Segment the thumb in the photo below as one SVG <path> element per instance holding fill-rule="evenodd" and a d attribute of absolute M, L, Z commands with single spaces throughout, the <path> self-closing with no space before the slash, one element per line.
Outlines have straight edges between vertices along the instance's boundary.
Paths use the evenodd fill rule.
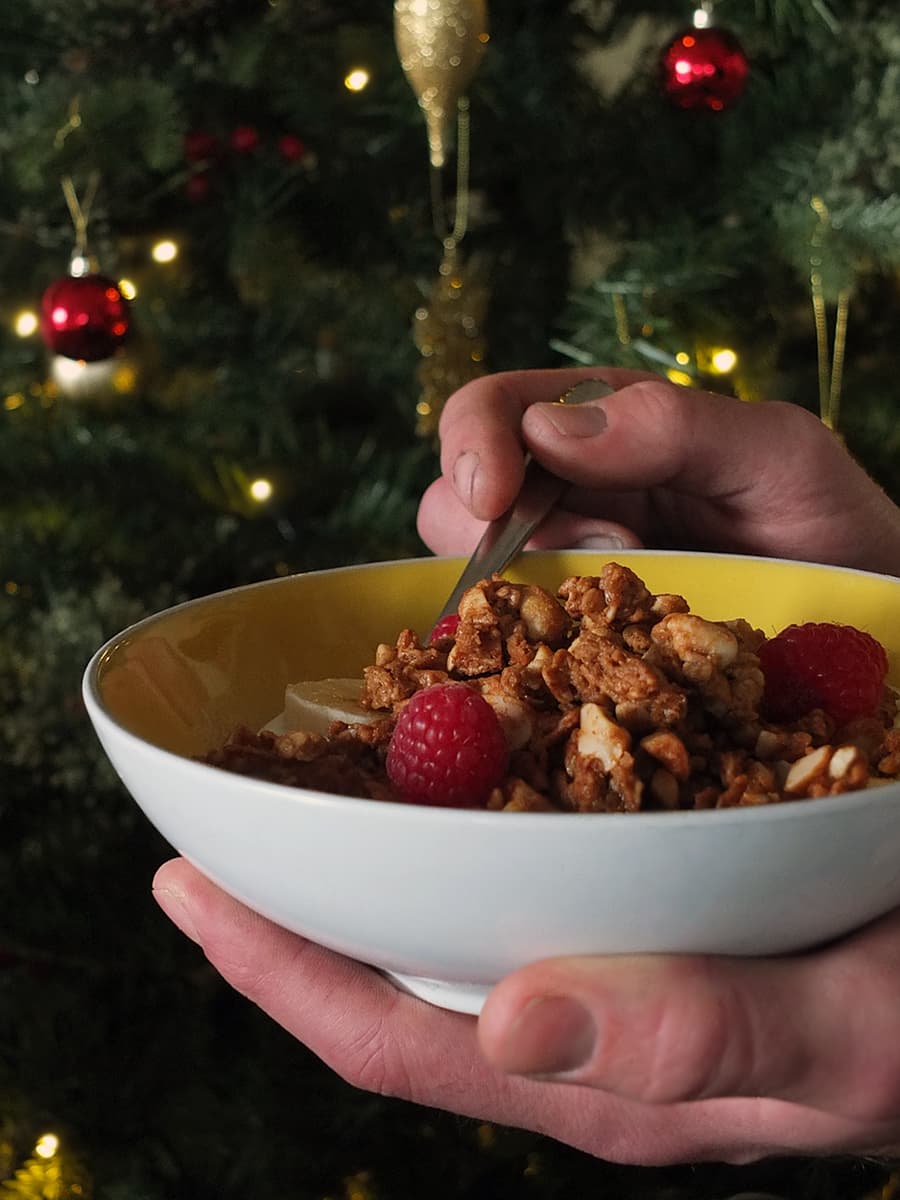
<path fill-rule="evenodd" d="M 672 1103 L 709 1097 L 757 1093 L 761 1087 L 783 1086 L 784 1080 L 763 1079 L 770 1058 L 783 1065 L 786 1077 L 792 1073 L 792 1040 L 785 1026 L 769 1019 L 769 1013 L 783 1019 L 783 1007 L 769 1004 L 776 984 L 768 976 L 750 993 L 739 985 L 744 972 L 739 962 L 727 966 L 705 957 L 642 957 L 557 959 L 530 967 L 502 982 L 489 997 L 479 1022 L 479 1041 L 487 1059 L 511 1073 L 558 1079 L 590 1086 L 649 1103 Z"/>
<path fill-rule="evenodd" d="M 657 379 L 632 382 L 608 397 L 575 407 L 535 402 L 522 415 L 521 433 L 528 450 L 549 470 L 577 486 L 604 494 L 646 492 L 653 513 L 678 540 L 737 551 L 841 564 L 896 573 L 900 540 L 900 515 L 897 508 L 815 415 L 793 403 L 751 404 L 731 397 L 679 388 Z M 648 539 L 659 535 L 636 524 L 636 533 Z"/>
<path fill-rule="evenodd" d="M 490 995 L 479 1019 L 479 1042 L 486 1059 L 509 1073 L 575 1083 L 652 1104 L 743 1096 L 762 1096 L 797 1102 L 852 1118 L 873 1121 L 895 1120 L 900 1110 L 900 1026 L 895 998 L 900 974 L 897 947 L 900 918 L 895 913 L 856 938 L 819 952 L 793 958 L 755 959 L 665 955 L 553 959 L 524 968 L 503 980 Z"/>
<path fill-rule="evenodd" d="M 522 434 L 530 450 L 551 470 L 576 484 L 607 489 L 662 487 L 711 499 L 733 496 L 756 484 L 761 467 L 768 467 L 774 457 L 787 465 L 799 446 L 820 457 L 839 458 L 835 439 L 812 414 L 795 405 L 772 402 L 756 406 L 725 395 L 688 390 L 660 379 L 639 380 L 600 400 L 573 407 L 543 403 L 534 404 L 523 413 Z"/>

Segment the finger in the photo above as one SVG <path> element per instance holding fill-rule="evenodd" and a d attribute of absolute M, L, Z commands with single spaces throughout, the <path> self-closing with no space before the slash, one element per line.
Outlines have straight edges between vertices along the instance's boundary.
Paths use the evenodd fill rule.
<path fill-rule="evenodd" d="M 418 532 L 427 546 L 435 553 L 444 555 L 470 553 L 477 544 L 485 528 L 485 523 L 474 518 L 458 498 L 450 483 L 445 478 L 439 478 L 423 494 L 418 513 Z M 593 517 L 556 508 L 539 527 L 528 543 L 530 549 L 550 549 L 554 548 L 612 550 L 641 547 L 642 542 L 630 528 L 618 522 Z"/>
<path fill-rule="evenodd" d="M 584 379 L 600 378 L 614 387 L 621 387 L 637 379 L 654 377 L 636 372 L 605 368 L 505 372 L 482 377 L 468 383 L 447 401 L 440 419 L 441 463 L 442 471 L 467 509 L 477 518 L 484 521 L 494 519 L 509 507 L 521 485 L 523 476 L 523 448 L 520 428 L 524 411 L 535 402 L 555 402 L 570 388 Z"/>
<path fill-rule="evenodd" d="M 663 536 L 720 549 L 794 557 L 895 572 L 900 564 L 900 513 L 816 417 L 793 403 L 748 404 L 730 397 L 691 391 L 654 378 L 624 386 L 611 397 L 570 408 L 542 403 L 532 405 L 522 417 L 522 435 L 528 448 L 548 469 L 575 484 L 612 493 L 619 489 L 657 491 L 655 528 L 637 529 L 647 541 Z"/>
<path fill-rule="evenodd" d="M 533 1084 L 506 1078 L 484 1062 L 477 1050 L 473 1018 L 439 1010 L 401 991 L 376 971 L 297 936 L 254 913 L 215 886 L 183 859 L 174 859 L 159 868 L 153 882 L 154 897 L 178 927 L 201 946 L 210 962 L 230 985 L 262 1009 L 354 1086 L 382 1094 L 396 1096 L 474 1116 L 498 1110 L 534 1121 Z"/>
<path fill-rule="evenodd" d="M 900 982 L 900 915 L 895 914 L 863 934 L 824 951 L 794 958 L 764 960 L 658 956 L 552 960 L 529 967 L 504 980 L 492 993 L 480 1018 L 479 1039 L 487 1059 L 509 1072 L 585 1084 L 650 1104 L 670 1104 L 714 1097 L 766 1096 L 803 1104 L 854 1121 L 880 1124 L 900 1121 L 900 1013 L 895 1002 Z"/>

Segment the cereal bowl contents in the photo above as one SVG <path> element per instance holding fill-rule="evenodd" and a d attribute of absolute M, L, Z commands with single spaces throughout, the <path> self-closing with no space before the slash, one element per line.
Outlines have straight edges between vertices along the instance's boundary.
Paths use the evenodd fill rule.
<path fill-rule="evenodd" d="M 394 645 L 382 644 L 355 687 L 347 680 L 289 686 L 279 730 L 238 728 L 223 746 L 204 757 L 210 765 L 298 786 L 374 799 L 521 812 L 631 812 L 752 806 L 842 793 L 894 781 L 900 773 L 900 738 L 895 691 L 885 685 L 888 667 L 885 649 L 867 632 L 836 623 L 793 624 L 769 638 L 742 618 L 712 622 L 691 611 L 682 595 L 650 593 L 634 569 L 609 561 L 596 576 L 569 576 L 554 595 L 542 586 L 495 577 L 471 587 L 461 599 L 456 620 L 421 639 L 413 629 L 402 629 Z M 332 703 L 336 682 L 347 697 L 345 713 Z M 323 692 L 329 704 L 308 703 Z"/>
<path fill-rule="evenodd" d="M 96 653 L 85 674 L 85 703 L 103 745 L 135 800 L 174 847 L 233 895 L 282 925 L 387 972 L 400 986 L 443 1006 L 476 1012 L 492 982 L 529 960 L 566 953 L 672 952 L 766 954 L 804 948 L 845 933 L 900 903 L 900 733 L 894 729 L 900 648 L 900 579 L 792 562 L 704 554 L 549 552 L 523 555 L 508 573 L 467 592 L 455 622 L 434 632 L 434 615 L 458 574 L 460 560 L 428 559 L 336 569 L 253 585 L 181 605 L 124 631 Z M 796 662 L 806 671 L 790 707 L 781 668 Z M 451 738 L 468 728 L 479 754 L 459 759 Z"/>

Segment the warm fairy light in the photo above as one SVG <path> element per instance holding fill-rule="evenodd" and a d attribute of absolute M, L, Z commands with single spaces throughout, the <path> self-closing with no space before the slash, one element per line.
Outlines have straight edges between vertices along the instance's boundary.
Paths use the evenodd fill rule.
<path fill-rule="evenodd" d="M 137 295 L 137 289 L 134 283 L 130 279 L 125 278 L 118 280 L 118 287 L 121 294 L 126 300 L 131 301 L 135 299 Z"/>
<path fill-rule="evenodd" d="M 416 405 L 416 413 L 420 416 L 429 416 L 433 410 L 431 404 L 426 401 L 419 401 Z"/>
<path fill-rule="evenodd" d="M 59 1139 L 55 1134 L 49 1133 L 45 1133 L 38 1138 L 34 1152 L 37 1156 L 45 1159 L 49 1159 L 55 1156 L 59 1149 Z"/>
<path fill-rule="evenodd" d="M 738 357 L 734 350 L 727 348 L 719 348 L 712 351 L 710 357 L 711 365 L 714 372 L 721 374 L 726 374 L 732 371 L 737 363 Z"/>
<path fill-rule="evenodd" d="M 367 86 L 370 81 L 370 77 L 369 73 L 365 68 L 357 67 L 348 72 L 344 80 L 344 85 L 346 89 L 352 92 L 360 92 Z"/>
<path fill-rule="evenodd" d="M 119 394 L 125 395 L 135 392 L 138 377 L 135 367 L 126 362 L 121 365 L 115 370 L 111 382 L 112 389 Z"/>
<path fill-rule="evenodd" d="M 689 364 L 690 360 L 690 355 L 685 351 L 680 351 L 675 354 L 675 361 L 682 366 Z"/>
<path fill-rule="evenodd" d="M 273 493 L 273 487 L 270 481 L 264 478 L 258 478 L 251 483 L 249 487 L 250 496 L 257 502 L 262 503 L 270 499 Z"/>
<path fill-rule="evenodd" d="M 707 9 L 699 8 L 693 13 L 693 24 L 695 28 L 701 29 L 709 27 L 711 20 L 711 14 Z"/>
<path fill-rule="evenodd" d="M 35 333 L 38 327 L 38 318 L 36 313 L 30 310 L 23 310 L 14 317 L 13 330 L 20 338 L 26 338 Z"/>
<path fill-rule="evenodd" d="M 151 252 L 152 258 L 158 263 L 164 264 L 172 262 L 178 256 L 178 247 L 176 243 L 169 239 L 162 239 L 153 245 Z"/>
<path fill-rule="evenodd" d="M 690 386 L 693 382 L 692 378 L 688 373 L 670 367 L 666 372 L 666 376 L 672 382 L 684 386 Z"/>
<path fill-rule="evenodd" d="M 6 396 L 4 400 L 4 407 L 6 411 L 14 411 L 23 406 L 25 402 L 25 398 L 23 394 L 18 392 Z"/>

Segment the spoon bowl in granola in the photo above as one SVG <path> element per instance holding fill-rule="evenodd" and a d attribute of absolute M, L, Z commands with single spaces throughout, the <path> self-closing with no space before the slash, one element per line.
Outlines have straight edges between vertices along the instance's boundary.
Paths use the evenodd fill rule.
<path fill-rule="evenodd" d="M 461 567 L 458 559 L 426 559 L 348 567 L 283 578 L 205 597 L 152 616 L 116 636 L 97 652 L 85 672 L 84 701 L 102 744 L 131 795 L 167 840 L 225 890 L 289 929 L 376 967 L 425 1001 L 476 1013 L 492 983 L 529 960 L 561 954 L 646 952 L 772 954 L 801 950 L 842 935 L 900 904 L 900 750 L 894 689 L 900 682 L 900 580 L 846 569 L 764 559 L 696 553 L 634 551 L 621 553 L 547 552 L 522 555 L 506 574 L 465 594 L 457 627 L 432 635 L 433 616 Z M 820 654 L 827 667 L 823 693 L 811 696 L 769 665 L 779 632 L 798 625 L 839 640 L 791 644 L 779 667 Z M 357 679 L 360 691 L 342 708 L 316 700 L 329 719 L 317 730 L 284 723 L 290 689 L 320 697 L 307 681 Z M 469 720 L 488 722 L 492 755 L 468 756 L 452 740 Z M 433 696 L 449 705 L 435 736 L 413 710 Z M 443 787 L 463 759 L 467 765 L 455 788 Z"/>

